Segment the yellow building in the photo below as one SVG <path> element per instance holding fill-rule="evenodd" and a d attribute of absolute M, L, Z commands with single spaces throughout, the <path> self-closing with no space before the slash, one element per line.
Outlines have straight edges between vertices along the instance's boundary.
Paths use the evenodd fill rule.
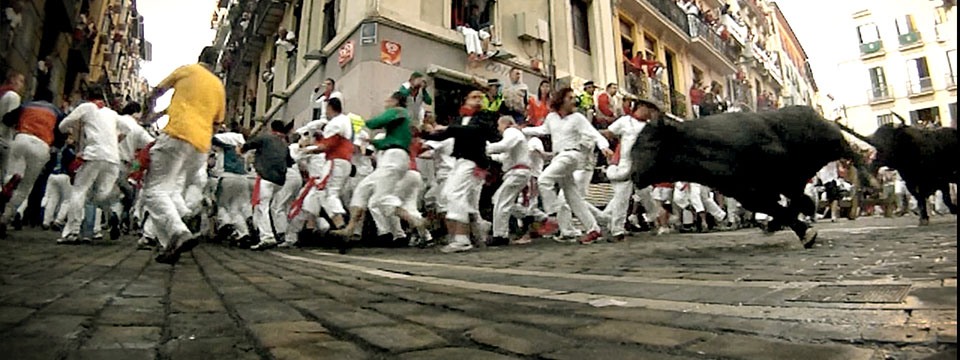
<path fill-rule="evenodd" d="M 840 84 L 844 86 L 838 93 L 838 102 L 842 104 L 845 121 L 858 132 L 869 134 L 882 124 L 898 121 L 894 114 L 901 116 L 914 125 L 938 125 L 956 127 L 956 31 L 956 6 L 943 7 L 943 2 L 914 1 L 881 1 L 870 4 L 870 8 L 857 11 L 851 16 L 849 36 L 842 43 L 857 45 L 859 49 L 854 58 L 839 65 L 840 74 L 851 74 L 849 79 Z"/>
<path fill-rule="evenodd" d="M 137 12 L 135 0 L 94 0 L 89 3 L 90 22 L 96 30 L 97 35 L 94 39 L 91 49 L 89 72 L 84 77 L 85 83 L 98 83 L 107 85 L 110 90 L 110 100 L 120 105 L 133 101 L 142 101 L 147 88 L 145 79 L 139 74 L 140 61 L 150 59 L 150 44 L 145 41 L 143 31 L 143 17 Z"/>

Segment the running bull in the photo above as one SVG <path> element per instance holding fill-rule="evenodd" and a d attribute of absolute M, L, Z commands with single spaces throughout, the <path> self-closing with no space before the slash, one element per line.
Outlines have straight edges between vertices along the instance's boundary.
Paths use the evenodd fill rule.
<path fill-rule="evenodd" d="M 920 212 L 920 225 L 929 224 L 929 218 L 926 200 L 937 190 L 942 190 L 943 199 L 952 214 L 957 214 L 956 206 L 950 199 L 949 183 L 958 183 L 958 164 L 956 160 L 958 135 L 956 128 L 924 129 L 904 125 L 884 124 L 870 137 L 862 139 L 876 148 L 875 166 L 886 166 L 897 170 L 906 183 L 908 191 L 917 198 Z"/>
<path fill-rule="evenodd" d="M 685 122 L 662 119 L 654 120 L 642 130 L 632 151 L 634 164 L 633 182 L 640 187 L 663 182 L 689 181 L 706 185 L 738 200 L 746 209 L 771 215 L 773 219 L 768 226 L 768 231 L 775 231 L 787 226 L 795 232 L 804 247 L 811 248 L 818 233 L 797 217 L 801 213 L 812 215 L 814 208 L 812 201 L 803 194 L 806 182 L 820 169 L 829 162 L 840 159 L 853 160 L 865 180 L 874 178 L 869 176 L 861 156 L 844 137 L 839 127 L 824 119 L 810 107 L 792 106 L 777 111 L 754 113 L 725 113 Z M 787 207 L 778 204 L 781 194 L 790 200 Z"/>

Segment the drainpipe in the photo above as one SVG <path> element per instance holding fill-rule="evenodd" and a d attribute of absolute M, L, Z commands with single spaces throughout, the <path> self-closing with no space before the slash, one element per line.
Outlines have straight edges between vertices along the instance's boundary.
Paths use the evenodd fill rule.
<path fill-rule="evenodd" d="M 549 53 L 548 76 L 552 87 L 555 85 L 556 81 L 555 49 L 554 44 L 554 40 L 553 23 L 554 0 L 547 0 L 548 12 L 548 31 L 550 35 L 549 44 Z"/>

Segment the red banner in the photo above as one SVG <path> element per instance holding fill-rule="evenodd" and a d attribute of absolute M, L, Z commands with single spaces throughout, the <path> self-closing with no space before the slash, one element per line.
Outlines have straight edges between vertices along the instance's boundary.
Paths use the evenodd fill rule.
<path fill-rule="evenodd" d="M 349 40 L 342 45 L 338 51 L 339 56 L 338 57 L 338 64 L 342 67 L 347 63 L 353 59 L 355 51 L 354 40 Z"/>
<path fill-rule="evenodd" d="M 381 62 L 391 65 L 396 65 L 400 63 L 401 57 L 401 53 L 402 49 L 400 44 L 386 40 L 382 40 L 381 43 Z"/>

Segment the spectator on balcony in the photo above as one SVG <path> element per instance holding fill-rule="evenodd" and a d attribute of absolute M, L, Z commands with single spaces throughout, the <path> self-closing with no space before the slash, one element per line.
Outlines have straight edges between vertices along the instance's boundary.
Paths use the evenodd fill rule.
<path fill-rule="evenodd" d="M 606 91 L 599 95 L 597 99 L 597 112 L 593 124 L 598 129 L 606 129 L 614 121 L 622 116 L 626 113 L 623 108 L 622 96 L 618 94 L 619 86 L 615 83 L 611 83 L 606 86 Z"/>
<path fill-rule="evenodd" d="M 492 26 L 488 24 L 482 23 L 482 8 L 477 4 L 470 5 L 464 24 L 457 25 L 456 30 L 463 35 L 466 49 L 470 61 L 481 61 L 494 56 L 499 52 L 495 50 L 489 50 L 490 44 Z"/>
<path fill-rule="evenodd" d="M 694 82 L 689 91 L 689 96 L 692 109 L 695 118 L 700 118 L 701 105 L 706 93 L 705 89 L 700 78 L 695 78 Z"/>
<path fill-rule="evenodd" d="M 275 44 L 278 48 L 284 50 L 288 58 L 294 58 L 297 48 L 297 42 L 296 37 L 294 33 L 283 28 L 279 28 L 278 35 Z"/>
<path fill-rule="evenodd" d="M 527 114 L 527 123 L 531 126 L 540 126 L 543 122 L 544 119 L 551 110 L 549 105 L 550 101 L 550 93 L 553 91 L 549 81 L 543 79 L 538 88 L 538 93 L 536 98 L 531 98 L 528 105 Z"/>
<path fill-rule="evenodd" d="M 634 64 L 636 68 L 641 69 L 646 68 L 647 75 L 651 78 L 656 78 L 662 68 L 662 64 L 654 58 L 652 54 L 643 55 L 645 54 L 639 50 L 634 58 Z"/>
<path fill-rule="evenodd" d="M 707 116 L 726 112 L 727 106 L 723 99 L 722 92 L 722 85 L 715 81 L 712 81 L 710 92 L 706 93 L 701 101 L 700 112 L 700 116 Z"/>

